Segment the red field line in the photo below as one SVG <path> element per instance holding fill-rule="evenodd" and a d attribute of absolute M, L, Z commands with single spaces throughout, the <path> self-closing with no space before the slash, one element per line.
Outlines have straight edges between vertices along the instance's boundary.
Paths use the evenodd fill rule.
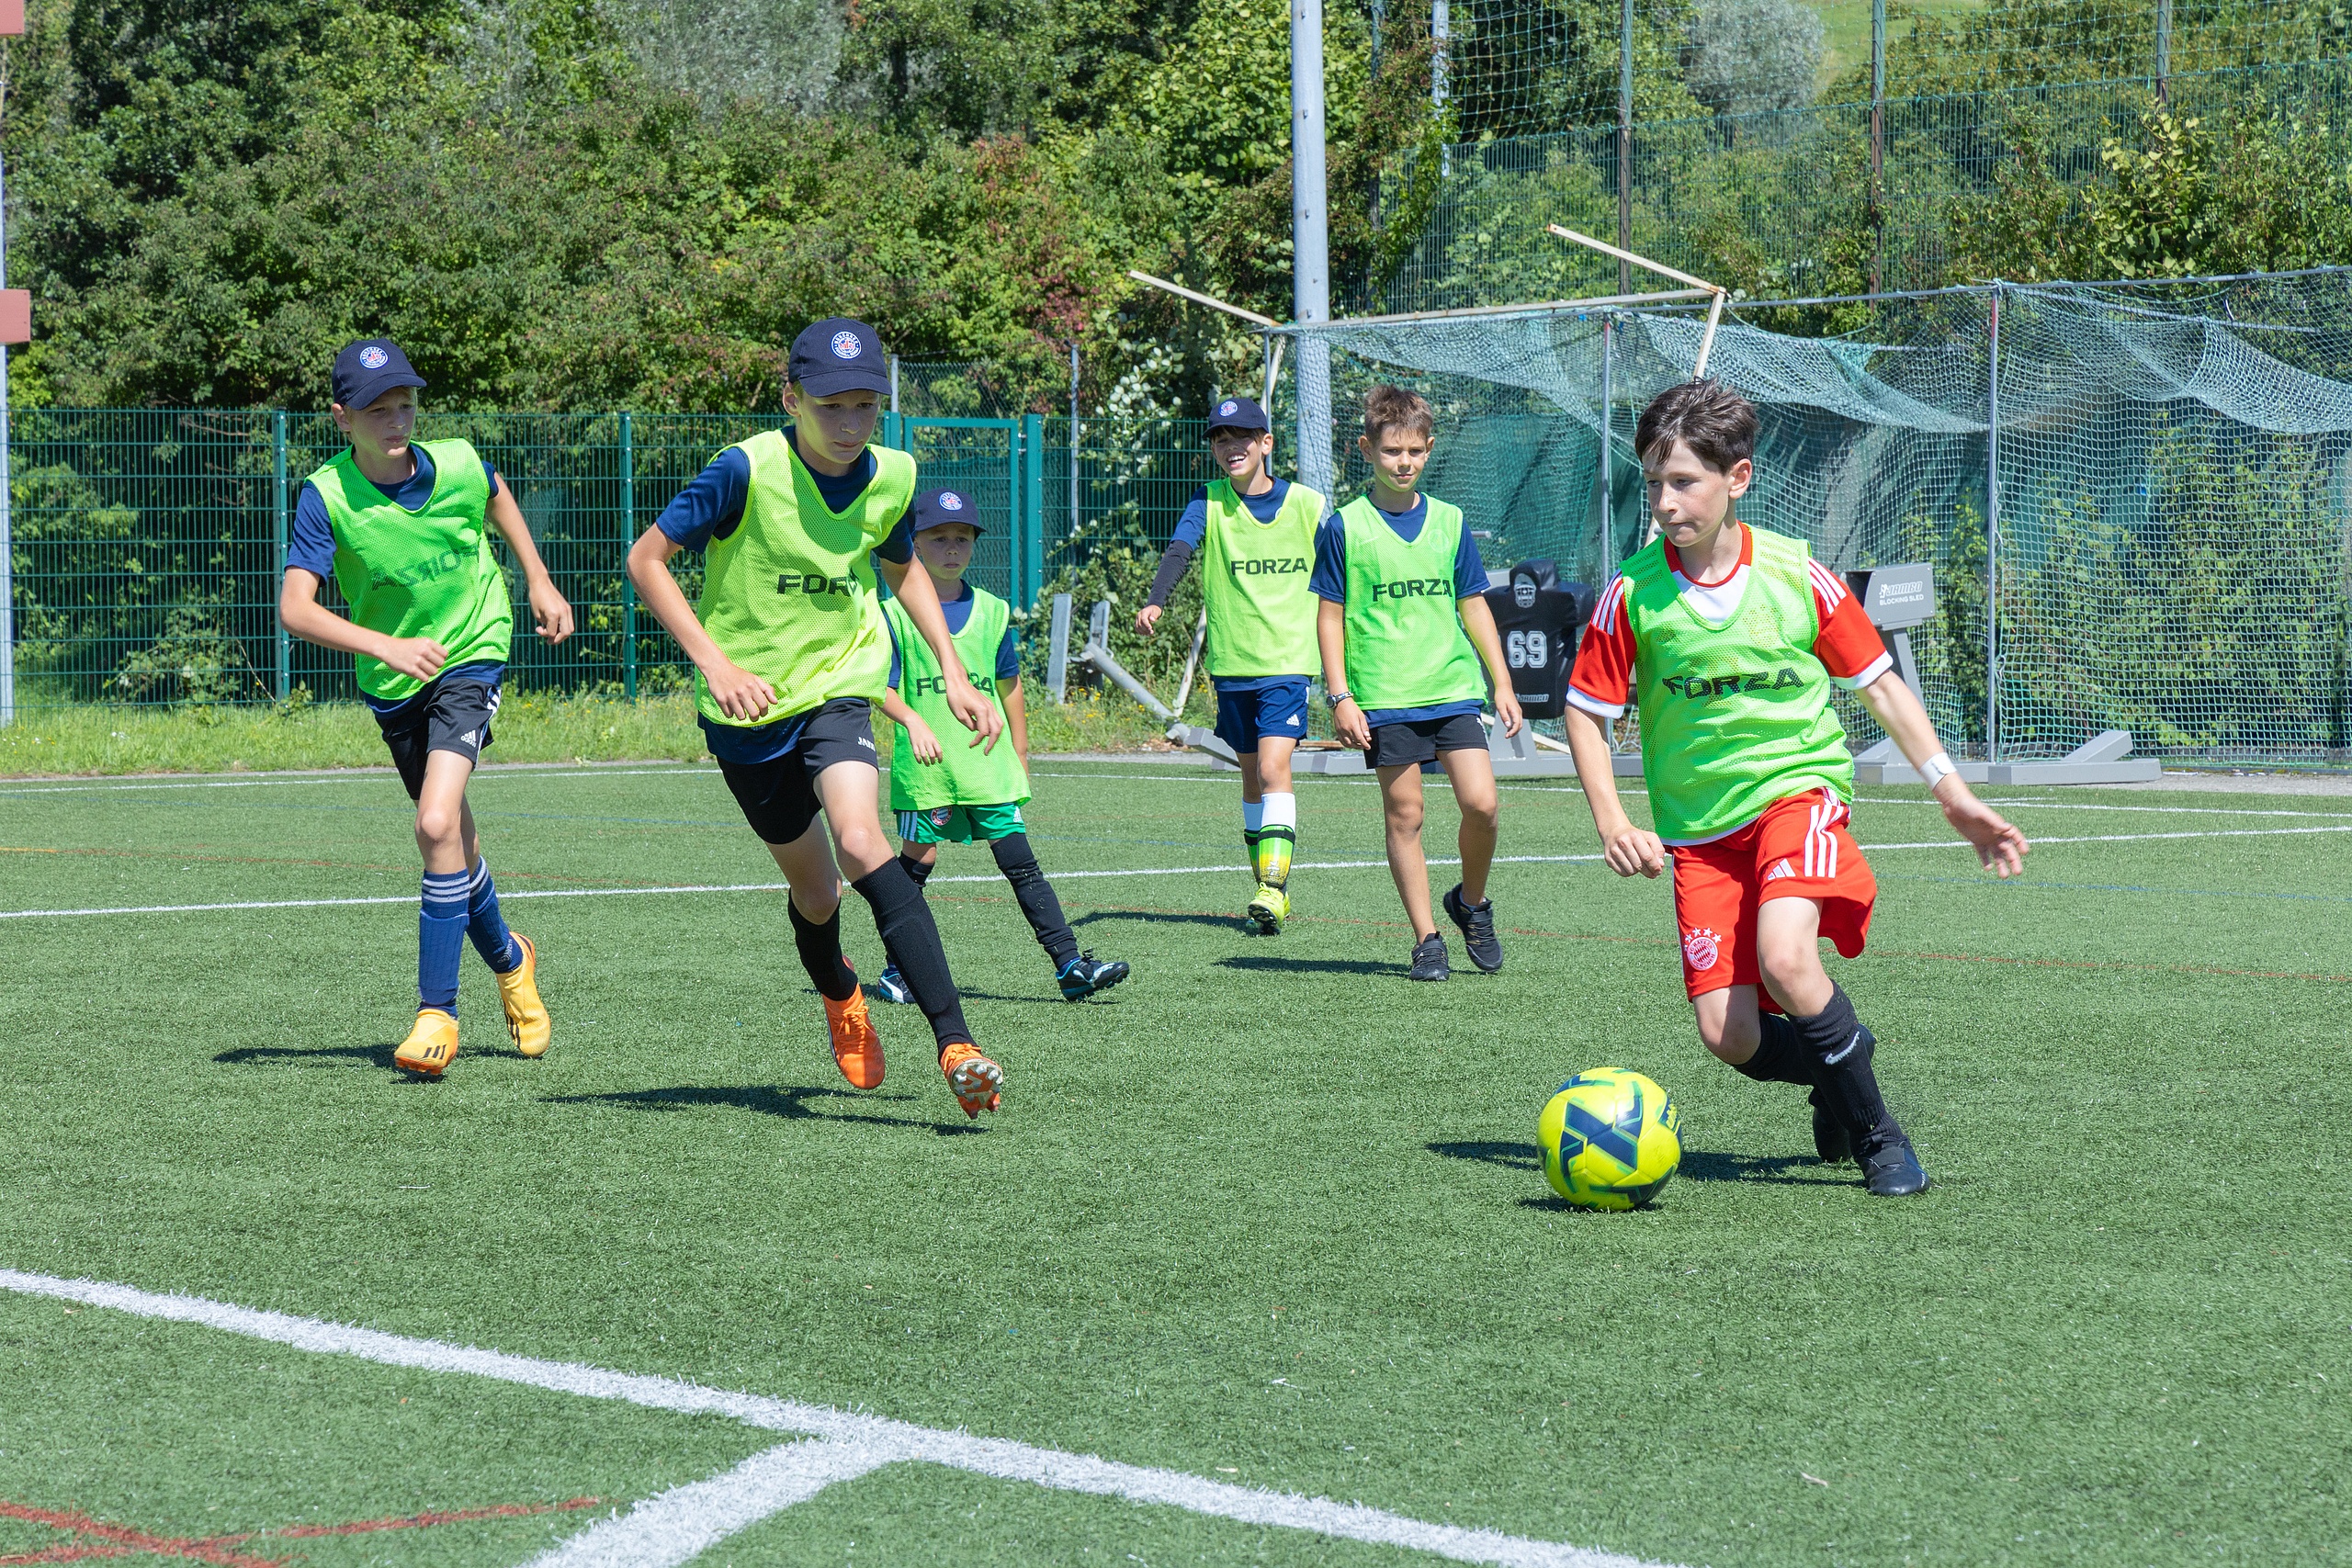
<path fill-rule="evenodd" d="M 241 1544 L 259 1539 L 294 1539 L 341 1536 L 582 1509 L 601 1504 L 601 1497 L 586 1496 L 552 1504 L 516 1504 L 324 1525 L 295 1525 L 270 1530 L 198 1539 L 164 1537 L 101 1520 L 78 1511 L 44 1509 L 0 1500 L 0 1515 L 90 1538 L 28 1553 L 0 1556 L 4 1567 L 138 1555 L 175 1557 L 243 1568 L 281 1568 L 284 1561 L 254 1556 L 233 1550 Z"/>

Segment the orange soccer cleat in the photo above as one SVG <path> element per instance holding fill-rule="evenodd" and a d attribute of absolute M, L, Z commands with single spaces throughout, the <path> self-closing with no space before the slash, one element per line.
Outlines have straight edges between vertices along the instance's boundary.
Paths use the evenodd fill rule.
<path fill-rule="evenodd" d="M 1001 1068 L 967 1042 L 956 1042 L 943 1047 L 939 1062 L 951 1088 L 968 1118 L 976 1118 L 983 1110 L 993 1111 L 999 1108 L 999 1091 L 1003 1077 Z"/>
<path fill-rule="evenodd" d="M 872 1089 L 883 1083 L 885 1066 L 881 1042 L 867 1010 L 866 1001 L 861 987 L 842 1001 L 823 998 L 834 1061 L 845 1078 L 857 1089 Z"/>

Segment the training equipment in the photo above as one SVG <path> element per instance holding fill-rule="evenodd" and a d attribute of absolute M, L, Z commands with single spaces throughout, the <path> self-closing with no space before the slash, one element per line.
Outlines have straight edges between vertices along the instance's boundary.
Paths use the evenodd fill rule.
<path fill-rule="evenodd" d="M 951 1089 L 968 1118 L 976 1119 L 982 1110 L 993 1111 L 999 1109 L 1002 1069 L 968 1043 L 957 1042 L 948 1044 L 941 1051 L 940 1065 Z"/>
<path fill-rule="evenodd" d="M 458 1021 L 452 1014 L 438 1009 L 420 1009 L 408 1036 L 395 1051 L 393 1060 L 398 1067 L 436 1079 L 458 1053 Z"/>
<path fill-rule="evenodd" d="M 1906 1135 L 1898 1132 L 1868 1152 L 1858 1154 L 1866 1189 L 1872 1196 L 1907 1196 L 1925 1191 L 1929 1181 Z"/>
<path fill-rule="evenodd" d="M 1292 912 L 1291 902 L 1284 889 L 1261 884 L 1244 911 L 1259 935 L 1272 936 L 1279 933 L 1282 923 Z"/>
<path fill-rule="evenodd" d="M 1549 720 L 1562 717 L 1566 709 L 1565 693 L 1580 634 L 1592 612 L 1595 592 L 1581 582 L 1559 583 L 1556 561 L 1539 558 L 1520 561 L 1510 569 L 1505 582 L 1490 586 L 1483 596 L 1495 620 L 1515 695 L 1526 718 Z"/>
<path fill-rule="evenodd" d="M 886 1073 L 881 1041 L 869 1015 L 862 988 L 854 988 L 848 998 L 839 1000 L 823 998 L 834 1060 L 842 1075 L 855 1088 L 867 1090 L 880 1086 Z"/>
<path fill-rule="evenodd" d="M 1478 970 L 1491 975 L 1503 967 L 1504 952 L 1495 933 L 1491 899 L 1474 908 L 1463 898 L 1461 884 L 1457 884 L 1443 896 L 1442 908 L 1464 935 L 1468 954 Z"/>
<path fill-rule="evenodd" d="M 1682 1151 L 1678 1133 L 1679 1112 L 1667 1092 L 1648 1077 L 1627 1069 L 1606 1067 L 1582 1072 L 1560 1086 L 1539 1117 L 1538 1139 L 1546 1179 L 1560 1198 L 1579 1208 L 1619 1211 L 1635 1208 L 1651 1201 L 1679 1168 Z"/>
<path fill-rule="evenodd" d="M 875 991 L 876 996 L 887 1002 L 911 1005 L 917 1000 L 895 964 L 886 964 L 876 983 Z"/>
<path fill-rule="evenodd" d="M 517 932 L 509 932 L 523 957 L 514 969 L 495 976 L 511 1036 L 520 1054 L 528 1058 L 538 1058 L 547 1052 L 551 1039 L 551 1020 L 536 987 L 536 948 L 529 939 Z"/>
<path fill-rule="evenodd" d="M 1130 975 L 1130 965 L 1123 961 L 1098 961 L 1089 949 L 1060 968 L 1057 977 L 1060 991 L 1066 1001 L 1079 1001 L 1117 985 Z"/>
<path fill-rule="evenodd" d="M 1433 934 L 1418 942 L 1412 950 L 1408 978 L 1414 981 L 1435 982 L 1450 979 L 1450 957 L 1442 934 Z"/>

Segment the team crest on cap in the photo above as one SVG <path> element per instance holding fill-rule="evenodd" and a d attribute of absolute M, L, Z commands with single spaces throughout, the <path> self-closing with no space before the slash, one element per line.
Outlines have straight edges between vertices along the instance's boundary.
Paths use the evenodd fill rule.
<path fill-rule="evenodd" d="M 1707 928 L 1694 928 L 1685 932 L 1682 943 L 1686 962 L 1694 972 L 1704 974 L 1716 966 L 1720 956 L 1718 933 Z"/>
<path fill-rule="evenodd" d="M 358 358 L 362 367 L 370 370 L 381 368 L 388 363 L 389 355 L 383 347 L 372 344 L 361 349 Z"/>
<path fill-rule="evenodd" d="M 862 352 L 861 343 L 854 333 L 845 329 L 835 333 L 831 340 L 831 349 L 837 358 L 848 360 L 859 357 Z"/>
<path fill-rule="evenodd" d="M 1216 412 L 1221 416 L 1230 415 L 1238 412 L 1238 403 L 1229 400 L 1220 404 Z"/>
<path fill-rule="evenodd" d="M 938 504 L 942 510 L 953 513 L 962 511 L 966 504 L 964 499 L 957 493 L 951 491 L 943 491 L 938 498 Z"/>

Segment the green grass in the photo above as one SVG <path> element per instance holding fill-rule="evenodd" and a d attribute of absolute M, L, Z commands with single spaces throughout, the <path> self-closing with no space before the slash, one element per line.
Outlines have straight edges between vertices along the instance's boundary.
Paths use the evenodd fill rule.
<path fill-rule="evenodd" d="M 135 707 L 91 705 L 23 709 L 15 723 L 0 729 L 0 777 L 339 769 L 389 765 L 378 725 L 364 705 L 335 703 L 272 706 Z M 648 695 L 634 703 L 612 697 L 510 691 L 496 717 L 495 742 L 483 760 L 496 763 L 665 760 L 699 762 L 707 755 L 690 698 L 681 694 Z M 1132 703 L 1074 694 L 1069 705 L 1042 705 L 1031 716 L 1034 751 L 1136 751 L 1155 748 L 1163 728 Z M 1214 707 L 1204 696 L 1190 705 L 1193 723 L 1210 724 Z"/>
<path fill-rule="evenodd" d="M 1136 968 L 1103 1002 L 1066 1007 L 1001 882 L 934 883 L 933 901 L 981 1041 L 1008 1068 L 1004 1111 L 971 1131 L 932 1069 L 913 1010 L 881 1009 L 891 1076 L 867 1097 L 838 1082 L 775 893 L 512 899 L 509 915 L 541 944 L 557 1042 L 536 1064 L 505 1047 L 487 974 L 467 958 L 464 1054 L 443 1083 L 403 1083 L 388 1066 L 413 993 L 413 912 L 399 905 L 4 921 L 0 1263 L 795 1398 L 1684 1564 L 2343 1562 L 2343 1392 L 2352 1378 L 2346 899 L 2352 849 L 2344 833 L 2043 844 L 2022 885 L 1994 885 L 1960 849 L 1884 850 L 1871 953 L 1834 967 L 1881 1038 L 1881 1071 L 1937 1182 L 1919 1201 L 1880 1202 L 1812 1160 L 1804 1100 L 1708 1061 L 1679 996 L 1667 889 L 1579 864 L 1505 865 L 1494 885 L 1511 959 L 1501 976 L 1412 987 L 1394 897 L 1379 860 L 1375 796 L 1361 782 L 1303 780 L 1299 919 L 1275 941 L 1242 937 L 1234 783 L 1187 769 L 1041 767 L 1034 833 L 1048 872 L 1236 864 L 1231 874 L 1060 880 L 1082 942 Z M 723 1423 L 317 1357 L 209 1331 L 0 1295 L 0 1499 L 183 1536 L 596 1495 L 612 1506 L 725 1468 L 775 1438 Z M 414 894 L 410 810 L 387 779 L 8 786 L 0 910 Z M 845 1483 L 729 1540 L 708 1562 L 1372 1563 L 1409 1555 L 910 1465 Z M 473 795 L 503 888 L 773 881 L 715 774 L 485 774 Z M 1587 1217 L 1551 1201 L 1532 1167 L 1535 1113 L 1560 1077 L 1606 1062 L 1648 1072 L 1684 1107 L 1685 1167 L 1649 1212 Z M 2028 832 L 2051 837 L 2352 826 L 2328 801 L 2006 790 Z M 541 1516 L 298 1544 L 308 1562 L 518 1562 L 582 1517 Z M 1557 784 L 1507 791 L 1505 853 L 1589 853 L 1582 797 Z M 1866 790 L 1858 835 L 1883 846 L 1945 836 L 1917 791 Z M 0 1520 L 0 1555 L 47 1549 L 54 1532 Z M 854 899 L 845 927 L 862 973 L 881 956 Z M 942 877 L 990 872 L 969 850 L 949 852 Z"/>

